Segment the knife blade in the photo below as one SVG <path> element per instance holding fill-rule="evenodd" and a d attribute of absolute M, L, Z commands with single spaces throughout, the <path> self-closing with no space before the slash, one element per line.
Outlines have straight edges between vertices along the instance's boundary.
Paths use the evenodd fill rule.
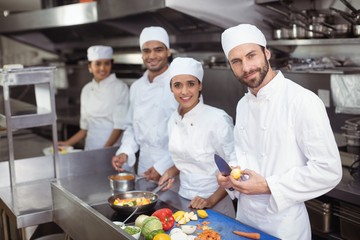
<path fill-rule="evenodd" d="M 216 154 L 214 154 L 214 159 L 217 166 L 220 172 L 223 176 L 229 176 L 231 172 L 232 169 L 231 168 L 228 164 L 223 158 Z"/>
<path fill-rule="evenodd" d="M 217 166 L 220 172 L 223 176 L 229 176 L 231 173 L 231 168 L 228 164 L 223 158 L 216 154 L 214 154 L 214 159 Z M 231 186 L 229 189 L 230 191 L 234 191 L 234 190 Z"/>

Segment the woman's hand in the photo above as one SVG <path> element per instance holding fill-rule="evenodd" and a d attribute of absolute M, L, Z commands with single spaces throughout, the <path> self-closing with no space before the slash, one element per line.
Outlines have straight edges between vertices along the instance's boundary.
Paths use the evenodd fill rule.
<path fill-rule="evenodd" d="M 197 196 L 193 199 L 192 199 L 189 205 L 190 208 L 199 209 L 209 208 L 213 207 L 213 205 L 209 199 L 205 199 L 201 197 Z"/>
<path fill-rule="evenodd" d="M 121 153 L 121 154 L 114 156 L 113 155 L 112 162 L 112 166 L 113 166 L 115 170 L 120 171 L 124 171 L 124 169 L 122 167 L 128 159 L 128 155 L 124 153 Z"/>

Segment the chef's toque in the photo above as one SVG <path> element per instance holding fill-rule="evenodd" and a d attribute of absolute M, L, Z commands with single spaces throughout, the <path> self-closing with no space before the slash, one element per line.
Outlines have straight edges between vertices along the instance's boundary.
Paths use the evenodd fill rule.
<path fill-rule="evenodd" d="M 170 75 L 170 79 L 178 75 L 190 75 L 194 76 L 200 81 L 202 81 L 204 72 L 202 66 L 202 64 L 196 60 L 192 58 L 178 57 L 171 62 L 169 69 Z"/>
<path fill-rule="evenodd" d="M 143 29 L 140 35 L 139 41 L 140 47 L 141 50 L 142 48 L 142 47 L 145 42 L 152 41 L 159 41 L 163 43 L 167 48 L 170 48 L 169 42 L 169 38 L 168 34 L 164 28 L 155 26 L 150 26 L 152 27 L 147 27 Z"/>
<path fill-rule="evenodd" d="M 113 54 L 113 50 L 111 47 L 107 46 L 99 45 L 95 45 L 97 46 L 92 46 L 88 48 L 87 53 L 88 61 L 92 61 L 102 59 L 112 59 Z"/>
<path fill-rule="evenodd" d="M 261 46 L 266 47 L 266 39 L 264 35 L 256 26 L 249 24 L 239 24 L 239 25 L 229 28 L 224 31 L 221 36 L 221 41 L 223 50 L 227 58 L 229 53 L 234 47 L 235 47 L 242 44 L 248 43 L 252 43 L 257 44 Z"/>

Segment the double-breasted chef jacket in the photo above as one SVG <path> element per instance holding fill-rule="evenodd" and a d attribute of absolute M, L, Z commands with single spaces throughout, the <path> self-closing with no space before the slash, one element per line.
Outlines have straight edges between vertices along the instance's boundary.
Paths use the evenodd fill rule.
<path fill-rule="evenodd" d="M 127 117 L 126 131 L 124 133 L 121 143 L 121 145 L 116 154 L 125 153 L 128 155 L 127 165 L 131 167 L 135 165 L 135 154 L 140 148 L 139 160 L 138 165 L 137 174 L 140 175 L 153 166 L 161 176 L 167 169 L 173 165 L 168 149 L 168 140 L 167 125 L 170 115 L 176 110 L 178 105 L 170 89 L 170 80 L 168 70 L 154 78 L 152 83 L 148 80 L 148 69 L 142 77 L 134 82 L 130 88 L 130 105 Z"/>
<path fill-rule="evenodd" d="M 80 128 L 87 130 L 87 133 L 85 143 L 85 150 L 90 150 L 104 147 L 111 134 L 114 129 L 125 129 L 125 125 L 126 117 L 129 105 L 129 88 L 124 82 L 116 78 L 115 73 L 111 74 L 105 79 L 97 83 L 94 79 L 83 87 L 81 94 L 81 107 Z M 120 138 L 118 142 L 115 146 L 120 144 Z"/>
<path fill-rule="evenodd" d="M 260 89 L 256 97 L 249 92 L 238 102 L 235 129 L 235 148 L 238 161 L 229 164 L 238 165 L 243 169 L 247 168 L 257 172 L 266 178 L 271 194 L 249 195 L 230 192 L 238 197 L 237 219 L 241 222 L 257 228 L 282 239 L 311 239 L 311 230 L 308 215 L 304 201 L 318 197 L 326 193 L 336 186 L 341 179 L 342 171 L 339 153 L 324 105 L 320 98 L 312 92 L 288 79 L 279 71 L 273 80 L 264 87 Z"/>

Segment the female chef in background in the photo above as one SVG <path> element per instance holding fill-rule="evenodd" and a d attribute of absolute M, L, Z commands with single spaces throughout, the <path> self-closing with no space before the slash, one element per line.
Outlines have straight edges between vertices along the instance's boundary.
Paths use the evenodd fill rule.
<path fill-rule="evenodd" d="M 67 141 L 59 142 L 59 146 L 70 146 L 74 145 L 85 138 L 85 150 L 89 150 L 119 145 L 121 135 L 124 129 L 124 124 L 129 102 L 129 90 L 127 85 L 122 81 L 116 78 L 115 74 L 111 73 L 113 61 L 112 57 L 113 51 L 112 47 L 99 45 L 97 46 L 92 46 L 87 50 L 88 64 L 89 72 L 93 74 L 93 79 L 83 87 L 81 94 L 81 107 L 80 130 Z"/>
<path fill-rule="evenodd" d="M 210 106 L 203 103 L 200 99 L 202 87 L 203 69 L 201 63 L 191 58 L 175 58 L 169 68 L 171 81 L 170 86 L 175 98 L 179 104 L 178 109 L 172 115 L 168 123 L 169 141 L 169 149 L 174 165 L 166 171 L 159 180 L 159 185 L 169 180 L 168 184 L 163 190 L 169 189 L 173 184 L 175 175 L 179 175 L 180 183 L 179 194 L 185 198 L 191 200 L 190 207 L 198 209 L 208 208 L 212 208 L 231 217 L 235 217 L 235 211 L 232 201 L 223 188 L 218 185 L 216 176 L 219 171 L 214 161 L 214 154 L 218 154 L 228 161 L 235 158 L 234 152 L 233 133 L 233 122 L 231 117 L 224 111 Z"/>

